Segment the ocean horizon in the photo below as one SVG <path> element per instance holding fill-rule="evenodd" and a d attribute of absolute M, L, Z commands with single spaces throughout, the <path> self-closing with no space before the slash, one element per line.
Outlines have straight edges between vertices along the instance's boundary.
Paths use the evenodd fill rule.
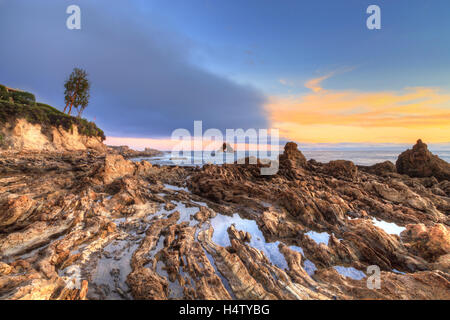
<path fill-rule="evenodd" d="M 401 149 L 397 150 L 393 149 L 389 150 L 356 150 L 343 149 L 339 150 L 300 150 L 308 160 L 314 159 L 319 162 L 326 163 L 335 160 L 346 160 L 351 161 L 357 165 L 368 166 L 386 161 L 390 161 L 395 164 L 398 157 L 405 149 Z M 136 161 L 146 160 L 155 165 L 173 165 L 178 164 L 184 166 L 194 165 L 192 161 L 202 159 L 201 163 L 204 164 L 210 162 L 209 152 L 205 151 L 204 155 L 200 152 L 191 152 L 191 157 L 181 154 L 175 157 L 174 157 L 171 151 L 163 151 L 163 156 L 147 157 L 141 157 L 133 159 Z M 450 150 L 434 150 L 430 148 L 430 151 L 445 161 L 450 162 Z M 234 158 L 236 160 L 253 154 L 252 150 L 245 152 L 237 152 Z M 179 160 L 183 159 L 185 163 L 175 163 L 173 159 Z M 276 158 L 276 154 L 268 157 L 260 157 L 263 158 Z"/>

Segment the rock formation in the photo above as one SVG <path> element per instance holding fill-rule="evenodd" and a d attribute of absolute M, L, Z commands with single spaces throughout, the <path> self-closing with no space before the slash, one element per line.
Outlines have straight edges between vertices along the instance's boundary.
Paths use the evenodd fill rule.
<path fill-rule="evenodd" d="M 342 160 L 334 160 L 336 161 L 331 161 L 328 163 L 323 167 L 323 171 L 328 174 L 337 178 L 352 180 L 356 179 L 357 178 L 358 170 L 356 166 L 350 161 Z"/>
<path fill-rule="evenodd" d="M 283 153 L 279 157 L 279 162 L 280 174 L 290 178 L 295 179 L 302 175 L 304 171 L 304 169 L 307 165 L 307 161 L 303 154 L 299 151 L 297 144 L 293 142 L 290 142 L 285 145 Z"/>
<path fill-rule="evenodd" d="M 227 153 L 234 153 L 234 150 L 229 143 L 223 143 L 222 147 L 218 150 L 217 149 L 216 153 L 222 153 L 220 152 Z"/>
<path fill-rule="evenodd" d="M 0 134 L 2 137 L 2 147 L 14 152 L 22 152 L 26 151 L 37 152 L 55 152 L 78 151 L 84 151 L 91 149 L 102 152 L 107 150 L 100 137 L 90 137 L 85 135 L 79 134 L 76 124 L 68 131 L 61 127 L 52 127 L 50 132 L 43 133 L 41 124 L 32 124 L 24 119 L 18 119 L 12 124 L 0 125 Z"/>
<path fill-rule="evenodd" d="M 206 165 L 201 168 L 153 166 L 145 161 L 137 163 L 124 159 L 121 155 L 96 152 L 36 153 L 0 152 L 0 299 L 344 299 L 450 299 L 450 218 L 449 181 L 430 178 L 417 178 L 395 173 L 390 165 L 379 165 L 380 173 L 366 168 L 359 170 L 350 162 L 332 162 L 325 164 L 306 160 L 295 144 L 288 144 L 280 160 L 280 171 L 274 176 L 260 176 L 259 164 Z M 381 269 L 381 289 L 369 289 L 367 268 L 374 265 Z"/>
<path fill-rule="evenodd" d="M 376 175 L 382 176 L 386 176 L 395 175 L 397 172 L 396 166 L 390 161 L 386 161 L 381 163 L 377 163 L 371 166 L 363 166 L 361 165 L 357 166 L 359 170 L 370 173 Z"/>
<path fill-rule="evenodd" d="M 152 157 L 159 156 L 163 154 L 161 151 L 149 148 L 146 148 L 142 151 L 133 150 L 127 146 L 108 146 L 108 152 L 112 154 L 117 154 L 122 156 L 125 158 L 129 158 L 148 157 Z"/>
<path fill-rule="evenodd" d="M 450 180 L 450 164 L 430 152 L 426 144 L 419 139 L 412 149 L 409 149 L 401 154 L 397 159 L 396 166 L 398 173 L 405 174 L 414 177 L 434 177 L 440 181 L 446 180 Z"/>
<path fill-rule="evenodd" d="M 284 167 L 285 166 L 295 168 L 305 167 L 307 163 L 306 159 L 299 149 L 298 148 L 297 144 L 293 142 L 290 142 L 285 145 L 284 149 L 284 153 L 280 156 L 280 163 L 282 163 Z"/>

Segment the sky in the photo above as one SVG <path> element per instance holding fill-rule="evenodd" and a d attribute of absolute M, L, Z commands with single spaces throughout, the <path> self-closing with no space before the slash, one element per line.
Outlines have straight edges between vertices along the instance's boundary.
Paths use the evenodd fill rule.
<path fill-rule="evenodd" d="M 63 83 L 75 66 L 86 69 L 92 84 L 90 103 L 83 116 L 95 122 L 107 133 L 107 143 L 166 149 L 173 130 L 183 128 L 193 131 L 194 120 L 203 120 L 203 128 L 232 129 L 279 129 L 282 141 L 292 140 L 302 144 L 413 144 L 419 137 L 431 144 L 450 144 L 450 2 L 446 0 L 421 1 L 417 0 L 341 0 L 302 1 L 298 0 L 149 0 L 117 1 L 66 0 L 50 1 L 0 0 L 0 83 L 35 93 L 37 100 L 64 109 Z M 81 30 L 68 30 L 66 26 L 66 7 L 74 4 L 81 8 Z M 366 25 L 368 6 L 373 4 L 381 7 L 381 30 L 369 30 Z"/>

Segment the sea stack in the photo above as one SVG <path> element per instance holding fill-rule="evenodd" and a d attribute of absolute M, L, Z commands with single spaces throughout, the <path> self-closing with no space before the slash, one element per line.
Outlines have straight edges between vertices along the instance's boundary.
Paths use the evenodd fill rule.
<path fill-rule="evenodd" d="M 421 139 L 419 139 L 412 149 L 408 149 L 399 156 L 396 165 L 398 173 L 408 175 L 412 177 L 430 177 L 434 176 L 438 181 L 450 180 L 450 164 L 433 154 L 428 149 L 427 144 L 423 143 Z"/>

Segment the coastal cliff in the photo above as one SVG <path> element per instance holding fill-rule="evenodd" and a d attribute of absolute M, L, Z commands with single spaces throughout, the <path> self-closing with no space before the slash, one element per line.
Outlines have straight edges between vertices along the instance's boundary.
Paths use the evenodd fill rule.
<path fill-rule="evenodd" d="M 38 152 L 51 152 L 82 151 L 90 149 L 96 150 L 102 152 L 106 151 L 106 146 L 102 143 L 105 139 L 104 132 L 93 123 L 81 118 L 70 116 L 48 105 L 40 103 L 35 101 L 35 97 L 30 93 L 16 90 L 11 94 L 11 89 L 7 91 L 5 87 L 0 85 L 0 149 L 15 152 L 29 151 Z"/>
<path fill-rule="evenodd" d="M 53 126 L 46 128 L 46 133 L 41 124 L 35 124 L 28 122 L 26 119 L 20 118 L 15 120 L 12 124 L 8 123 L 1 127 L 0 132 L 2 139 L 2 148 L 5 149 L 18 152 L 23 151 L 48 152 L 83 151 L 90 149 L 101 151 L 105 151 L 106 147 L 103 143 L 101 137 L 87 136 L 79 133 L 78 126 L 74 124 L 71 129 L 67 130 L 61 126 L 57 127 Z"/>
<path fill-rule="evenodd" d="M 56 109 L 47 105 L 38 103 L 31 101 L 24 103 L 20 103 L 13 101 L 0 101 L 0 149 L 7 150 L 14 152 L 30 151 L 39 152 L 47 152 L 82 151 L 90 149 L 101 151 L 105 151 L 106 147 L 103 143 L 105 137 L 102 131 L 95 124 L 84 119 L 73 117 L 63 113 Z"/>

